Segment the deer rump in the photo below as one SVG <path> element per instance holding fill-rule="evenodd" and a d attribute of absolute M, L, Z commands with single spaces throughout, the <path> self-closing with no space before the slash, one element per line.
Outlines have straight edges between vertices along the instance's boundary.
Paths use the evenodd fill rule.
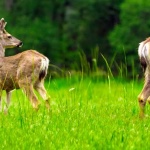
<path fill-rule="evenodd" d="M 45 77 L 47 73 L 49 62 L 48 58 L 41 54 L 36 51 L 32 50 L 28 50 L 26 51 L 25 51 L 16 55 L 7 57 L 0 57 L 0 89 L 3 90 L 10 91 L 14 89 L 18 89 L 24 87 L 32 85 L 33 86 L 44 80 Z"/>
<path fill-rule="evenodd" d="M 140 62 L 144 72 L 145 72 L 148 65 L 150 65 L 150 38 L 147 38 L 145 41 L 141 42 L 138 49 L 138 53 L 140 60 Z"/>

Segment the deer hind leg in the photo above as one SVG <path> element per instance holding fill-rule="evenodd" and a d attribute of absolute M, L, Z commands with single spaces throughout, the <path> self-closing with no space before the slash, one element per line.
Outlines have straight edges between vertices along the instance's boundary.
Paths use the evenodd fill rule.
<path fill-rule="evenodd" d="M 22 83 L 20 80 L 19 84 L 20 88 L 22 88 L 25 93 L 27 97 L 30 101 L 34 109 L 37 110 L 39 109 L 40 102 L 38 101 L 37 97 L 34 92 L 34 89 L 32 83 L 26 83 L 23 81 Z"/>
<path fill-rule="evenodd" d="M 146 101 L 148 100 L 150 104 L 150 82 L 146 82 L 141 93 L 139 94 L 138 98 L 140 110 L 140 117 L 143 118 L 144 117 L 145 109 Z"/>
<path fill-rule="evenodd" d="M 32 105 L 35 110 L 38 110 L 39 108 L 40 103 L 37 98 L 37 97 L 34 92 L 33 85 L 31 85 L 27 87 L 24 87 L 24 90 Z"/>
<path fill-rule="evenodd" d="M 50 107 L 50 103 L 49 100 L 50 102 L 50 97 L 47 92 L 44 86 L 44 80 L 36 82 L 35 86 L 34 84 L 34 89 L 38 92 L 45 102 L 46 106 L 49 111 Z"/>

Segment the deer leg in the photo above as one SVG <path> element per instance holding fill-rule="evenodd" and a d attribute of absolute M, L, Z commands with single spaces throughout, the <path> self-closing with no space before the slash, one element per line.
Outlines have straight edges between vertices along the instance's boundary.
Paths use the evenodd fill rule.
<path fill-rule="evenodd" d="M 50 102 L 50 97 L 47 92 L 44 86 L 44 82 L 43 84 L 44 81 L 43 81 L 36 83 L 34 86 L 35 90 L 38 92 L 45 102 L 47 109 L 50 109 L 50 103 L 49 100 Z"/>
<path fill-rule="evenodd" d="M 19 83 L 20 89 L 21 87 L 24 91 L 27 97 L 30 101 L 34 109 L 37 110 L 39 109 L 39 106 L 40 104 L 34 92 L 33 85 L 29 84 L 31 85 L 26 85 L 21 83 L 20 85 Z"/>
<path fill-rule="evenodd" d="M 12 92 L 10 91 L 6 91 L 6 100 L 7 106 L 8 108 L 10 104 L 11 96 Z"/>
<path fill-rule="evenodd" d="M 139 95 L 138 98 L 140 110 L 140 117 L 143 118 L 144 117 L 145 109 L 146 102 L 147 100 L 150 101 L 150 96 L 149 98 L 150 94 L 150 83 L 148 82 L 146 83 L 145 84 L 142 91 Z"/>
<path fill-rule="evenodd" d="M 2 99 L 0 95 L 0 110 L 2 110 Z"/>
<path fill-rule="evenodd" d="M 0 91 L 0 111 L 2 111 L 2 91 Z"/>
<path fill-rule="evenodd" d="M 138 96 L 138 100 L 140 109 L 139 117 L 142 118 L 144 117 L 145 111 L 146 99 L 142 97 L 140 96 L 142 95 Z"/>
<path fill-rule="evenodd" d="M 6 106 L 4 110 L 6 114 L 7 113 L 10 103 L 11 95 L 11 91 L 6 91 Z"/>

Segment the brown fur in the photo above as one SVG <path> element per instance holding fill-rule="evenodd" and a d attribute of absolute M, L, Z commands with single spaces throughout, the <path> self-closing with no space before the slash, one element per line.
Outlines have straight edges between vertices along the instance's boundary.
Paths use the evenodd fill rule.
<path fill-rule="evenodd" d="M 145 108 L 146 102 L 147 100 L 150 104 L 150 37 L 148 38 L 144 41 L 139 44 L 143 44 L 141 45 L 140 45 L 138 50 L 139 52 L 140 61 L 144 71 L 145 75 L 145 82 L 142 90 L 138 97 L 139 104 L 140 110 L 140 117 L 143 118 L 145 113 Z"/>
<path fill-rule="evenodd" d="M 21 41 L 14 37 L 5 30 L 6 23 L 3 18 L 0 21 L 0 98 L 1 100 L 2 90 L 5 90 L 7 94 L 7 106 L 8 108 L 10 102 L 11 92 L 12 90 L 21 88 L 25 92 L 27 96 L 30 100 L 32 104 L 33 108 L 38 109 L 39 103 L 39 102 L 36 95 L 35 96 L 34 90 L 36 90 L 46 102 L 46 106 L 49 110 L 50 107 L 49 102 L 49 98 L 50 98 L 44 86 L 44 79 L 47 73 L 49 62 L 48 58 L 43 55 L 40 53 L 34 50 L 28 50 L 13 56 L 8 57 L 4 57 L 5 55 L 5 49 L 7 48 L 11 48 L 23 45 Z"/>

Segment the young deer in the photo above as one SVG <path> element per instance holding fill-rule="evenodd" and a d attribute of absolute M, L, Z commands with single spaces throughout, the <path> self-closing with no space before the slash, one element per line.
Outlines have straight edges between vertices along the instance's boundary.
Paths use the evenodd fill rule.
<path fill-rule="evenodd" d="M 39 104 L 40 104 L 34 92 L 34 88 L 36 90 L 45 101 L 46 102 L 46 106 L 49 110 L 50 107 L 49 102 L 49 97 L 47 92 L 44 86 L 44 79 L 47 73 L 49 62 L 48 58 L 43 55 L 40 53 L 34 50 L 28 50 L 13 56 L 5 57 L 5 49 L 8 48 L 20 47 L 22 44 L 22 42 L 14 37 L 5 30 L 6 23 L 3 18 L 0 21 L 0 100 L 2 95 L 2 90 L 6 90 L 6 102 L 7 106 L 6 111 L 7 111 L 10 102 L 11 92 L 12 90 L 21 88 L 26 94 L 26 95 L 30 100 L 32 104 L 33 108 L 38 109 Z"/>
<path fill-rule="evenodd" d="M 140 108 L 140 117 L 144 118 L 142 117 L 144 117 L 144 113 L 146 102 L 147 100 L 150 104 L 150 37 L 148 38 L 144 41 L 140 43 L 138 50 L 138 53 L 142 67 L 145 74 L 145 82 L 142 90 L 138 97 L 139 104 Z"/>

